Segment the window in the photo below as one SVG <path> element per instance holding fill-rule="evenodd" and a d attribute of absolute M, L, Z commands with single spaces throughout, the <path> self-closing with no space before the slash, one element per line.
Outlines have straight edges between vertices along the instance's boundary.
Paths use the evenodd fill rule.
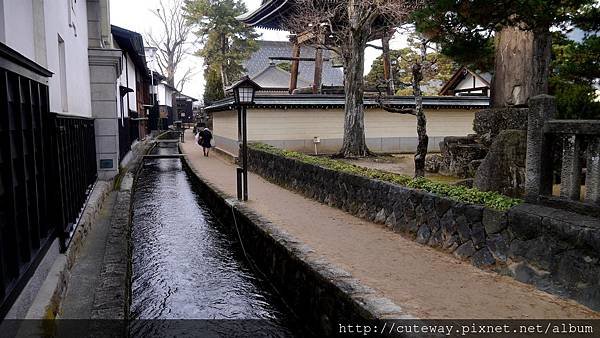
<path fill-rule="evenodd" d="M 61 101 L 62 112 L 68 112 L 68 103 L 67 86 L 66 63 L 65 43 L 59 34 L 58 37 L 58 47 L 59 67 L 60 79 Z"/>

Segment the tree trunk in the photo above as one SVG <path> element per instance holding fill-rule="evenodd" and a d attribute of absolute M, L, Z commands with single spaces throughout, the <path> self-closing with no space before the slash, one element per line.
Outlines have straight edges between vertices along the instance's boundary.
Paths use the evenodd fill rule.
<path fill-rule="evenodd" d="M 383 54 L 383 63 L 384 79 L 386 82 L 386 89 L 388 95 L 395 95 L 395 88 L 394 79 L 391 61 L 390 56 L 390 44 L 389 44 L 391 37 L 390 35 L 386 35 L 381 39 L 382 43 Z"/>
<path fill-rule="evenodd" d="M 412 73 L 413 79 L 412 84 L 413 90 L 413 94 L 415 98 L 415 108 L 417 123 L 417 128 L 418 144 L 414 158 L 415 168 L 415 177 L 425 177 L 425 161 L 428 148 L 427 121 L 424 109 L 423 108 L 423 97 L 420 85 L 423 78 L 423 65 L 426 60 L 427 50 L 427 42 L 423 41 L 421 44 L 421 51 L 420 60 L 412 66 Z"/>
<path fill-rule="evenodd" d="M 494 77 L 492 83 L 492 107 L 525 106 L 529 98 L 541 94 L 546 94 L 548 90 L 548 80 L 551 55 L 551 34 L 548 27 L 541 27 L 533 31 L 527 31 L 521 30 L 517 27 L 506 27 L 501 30 L 496 37 Z"/>
<path fill-rule="evenodd" d="M 229 80 L 225 69 L 224 61 L 221 61 L 219 65 L 220 74 L 222 82 L 223 90 L 225 92 L 229 84 Z M 228 51 L 227 38 L 224 34 L 220 34 L 221 50 L 222 55 L 226 55 Z"/>
<path fill-rule="evenodd" d="M 349 55 L 345 56 L 344 82 L 345 92 L 345 118 L 343 144 L 339 155 L 343 157 L 363 157 L 371 154 L 366 145 L 364 123 L 364 108 L 363 104 L 364 84 L 363 74 L 364 72 L 364 52 L 366 40 L 361 32 L 355 32 L 352 36 L 349 46 Z"/>

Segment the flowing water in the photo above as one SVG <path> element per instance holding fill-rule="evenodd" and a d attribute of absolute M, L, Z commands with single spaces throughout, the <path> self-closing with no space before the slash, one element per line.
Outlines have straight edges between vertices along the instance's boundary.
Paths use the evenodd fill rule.
<path fill-rule="evenodd" d="M 135 187 L 132 222 L 132 293 L 131 316 L 135 320 L 131 331 L 138 336 L 156 336 L 171 335 L 169 330 L 197 330 L 200 324 L 204 334 L 210 333 L 227 335 L 237 333 L 243 336 L 286 336 L 298 334 L 298 323 L 267 282 L 251 269 L 234 234 L 227 233 L 211 213 L 184 170 L 180 159 L 154 159 L 145 160 Z M 176 148 L 155 148 L 156 153 L 176 153 Z M 167 319 L 212 319 L 208 321 L 172 321 Z"/>

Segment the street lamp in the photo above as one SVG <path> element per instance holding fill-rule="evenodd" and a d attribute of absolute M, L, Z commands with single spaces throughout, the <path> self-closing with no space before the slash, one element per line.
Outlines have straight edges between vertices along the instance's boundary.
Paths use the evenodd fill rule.
<path fill-rule="evenodd" d="M 238 142 L 241 142 L 242 168 L 238 167 L 236 171 L 237 177 L 237 192 L 238 200 L 248 201 L 248 189 L 247 168 L 248 164 L 247 141 L 247 106 L 253 105 L 256 91 L 261 89 L 261 87 L 247 76 L 246 75 L 227 89 L 233 91 L 235 104 L 238 109 Z"/>

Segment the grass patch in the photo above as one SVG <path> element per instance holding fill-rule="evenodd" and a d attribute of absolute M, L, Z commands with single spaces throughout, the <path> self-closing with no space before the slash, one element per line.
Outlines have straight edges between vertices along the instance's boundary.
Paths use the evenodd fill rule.
<path fill-rule="evenodd" d="M 273 154 L 298 160 L 305 163 L 311 164 L 346 173 L 362 176 L 387 182 L 415 189 L 419 189 L 455 200 L 460 202 L 483 205 L 497 210 L 504 211 L 523 202 L 522 200 L 505 196 L 495 192 L 485 192 L 472 188 L 462 186 L 458 186 L 437 182 L 424 178 L 412 178 L 408 176 L 384 171 L 380 170 L 361 167 L 338 160 L 327 157 L 320 157 L 303 154 L 298 152 L 285 150 L 261 143 L 255 143 L 248 145 L 253 149 L 264 151 Z"/>

